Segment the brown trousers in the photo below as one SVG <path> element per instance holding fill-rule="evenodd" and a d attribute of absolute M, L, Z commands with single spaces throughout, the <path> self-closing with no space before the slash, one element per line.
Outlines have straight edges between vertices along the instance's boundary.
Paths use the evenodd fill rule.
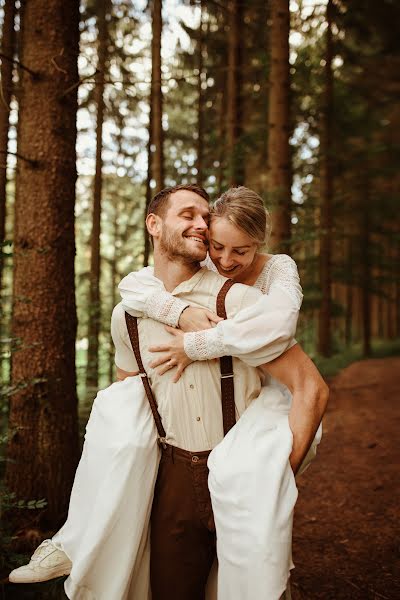
<path fill-rule="evenodd" d="M 207 460 L 209 452 L 189 452 L 169 445 L 163 450 L 156 485 L 151 517 L 151 565 L 150 570 L 151 578 L 152 600 L 204 600 L 206 583 L 216 552 L 215 528 L 207 480 L 208 476 Z"/>

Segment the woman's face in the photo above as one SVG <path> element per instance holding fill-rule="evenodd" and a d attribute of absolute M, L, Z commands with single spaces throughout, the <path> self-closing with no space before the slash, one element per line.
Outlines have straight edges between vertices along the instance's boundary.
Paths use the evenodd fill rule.
<path fill-rule="evenodd" d="M 251 266 L 256 256 L 258 247 L 256 242 L 243 231 L 238 228 L 223 217 L 212 216 L 209 231 L 209 253 L 212 260 L 221 275 L 234 279 L 238 279 L 246 273 Z"/>

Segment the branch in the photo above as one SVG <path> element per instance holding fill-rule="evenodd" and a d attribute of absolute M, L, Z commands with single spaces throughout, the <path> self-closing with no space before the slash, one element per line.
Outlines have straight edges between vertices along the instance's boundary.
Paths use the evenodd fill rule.
<path fill-rule="evenodd" d="M 0 58 L 7 60 L 18 66 L 18 68 L 20 68 L 26 71 L 30 74 L 33 79 L 37 79 L 39 75 L 39 74 L 33 71 L 29 68 L 24 65 L 18 60 L 8 56 L 3 53 L 0 52 Z"/>
<path fill-rule="evenodd" d="M 28 163 L 34 168 L 38 166 L 38 161 L 34 160 L 35 159 L 30 159 L 23 156 L 18 153 L 16 153 L 8 151 L 0 150 L 0 154 L 8 155 L 12 155 L 17 157 L 19 159 L 24 161 Z"/>
<path fill-rule="evenodd" d="M 91 78 L 96 76 L 100 72 L 97 68 L 94 73 L 91 74 L 79 79 L 76 83 L 73 84 L 69 87 L 60 95 L 58 99 L 60 100 L 62 99 L 78 87 L 85 81 Z"/>
<path fill-rule="evenodd" d="M 66 75 L 68 75 L 68 72 L 57 64 L 56 59 L 57 56 L 62 57 L 62 56 L 64 53 L 64 48 L 62 48 L 59 54 L 51 58 L 51 62 L 55 68 L 57 70 L 62 73 Z"/>

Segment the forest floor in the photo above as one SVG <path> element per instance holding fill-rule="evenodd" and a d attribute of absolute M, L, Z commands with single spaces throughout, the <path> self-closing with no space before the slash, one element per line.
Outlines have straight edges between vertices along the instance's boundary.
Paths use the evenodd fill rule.
<path fill-rule="evenodd" d="M 292 578 L 292 600 L 400 600 L 400 578 L 398 557 L 399 541 L 399 496 L 395 494 L 398 482 L 400 411 L 400 357 L 355 362 L 343 370 L 330 382 L 331 396 L 324 424 L 324 433 L 317 459 L 307 472 L 298 479 L 299 497 L 296 512 L 294 534 L 294 561 L 296 565 Z M 60 600 L 65 597 L 62 587 L 62 580 L 29 586 L 0 585 L 0 600 Z"/>
<path fill-rule="evenodd" d="M 324 423 L 324 433 L 316 461 L 298 481 L 299 494 L 294 525 L 294 562 L 296 566 L 292 578 L 292 600 L 373 600 L 400 599 L 399 528 L 400 506 L 399 502 L 400 426 L 400 357 L 355 362 L 340 372 L 330 383 L 331 395 Z"/>

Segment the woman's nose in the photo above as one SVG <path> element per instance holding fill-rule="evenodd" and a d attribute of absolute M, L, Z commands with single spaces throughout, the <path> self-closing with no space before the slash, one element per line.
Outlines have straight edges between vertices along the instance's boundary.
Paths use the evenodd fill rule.
<path fill-rule="evenodd" d="M 229 268 L 233 266 L 233 262 L 232 258 L 228 255 L 222 255 L 219 261 L 222 267 L 225 268 Z"/>

